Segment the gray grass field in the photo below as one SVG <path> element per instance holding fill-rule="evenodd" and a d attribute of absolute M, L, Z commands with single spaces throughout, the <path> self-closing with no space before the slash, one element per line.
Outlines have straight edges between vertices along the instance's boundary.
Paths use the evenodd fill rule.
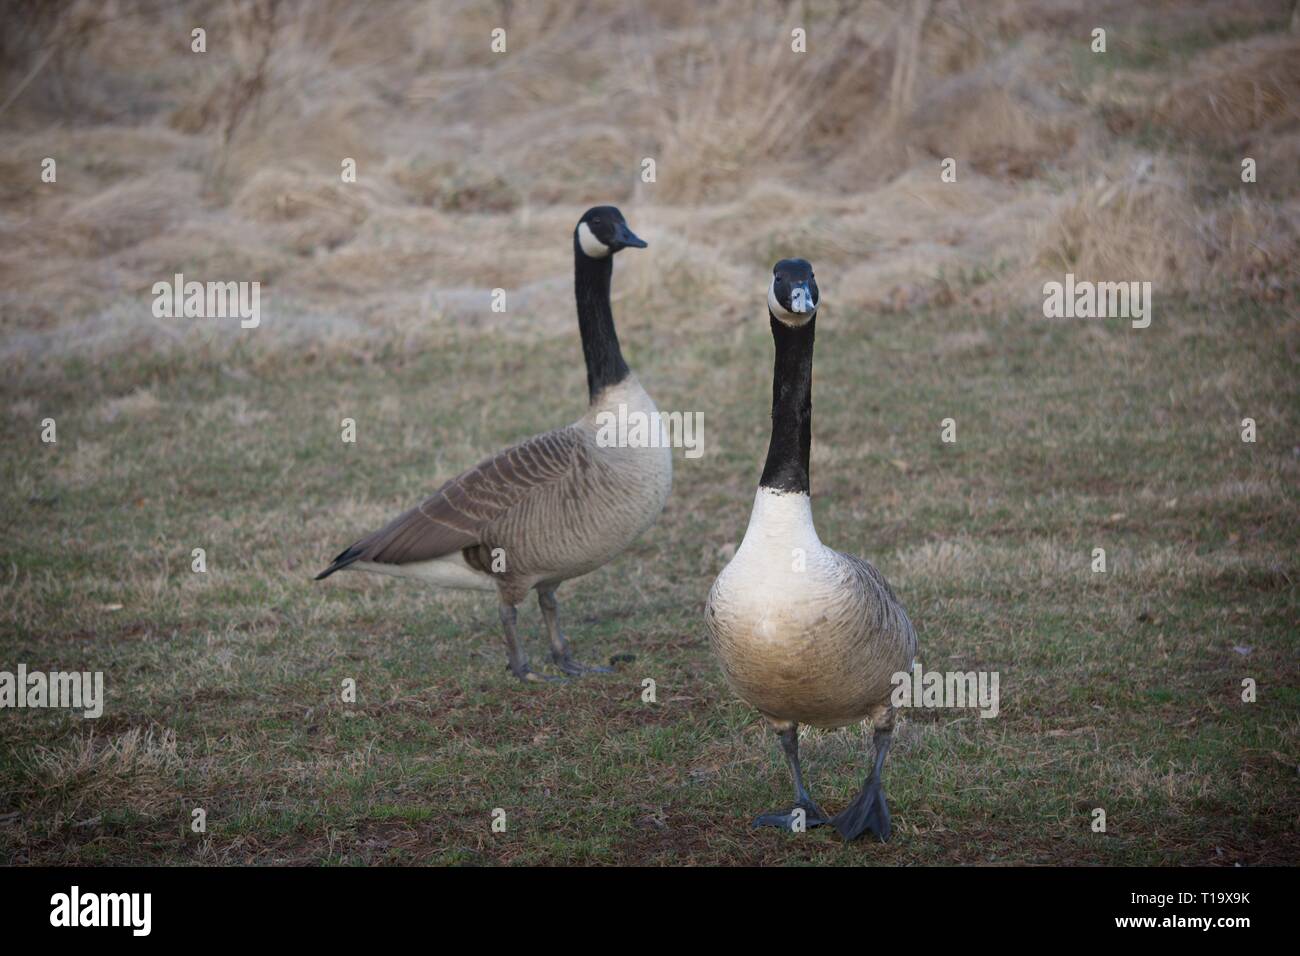
<path fill-rule="evenodd" d="M 19 863 L 336 864 L 1300 864 L 1300 617 L 1297 510 L 1300 434 L 1296 257 L 1297 49 L 1287 5 L 1180 4 L 1158 16 L 1104 4 L 1114 55 L 1090 60 L 1091 14 L 1004 5 L 722 5 L 720 11 L 599 4 L 572 21 L 560 5 L 511 12 L 518 61 L 468 53 L 509 5 L 410 4 L 367 15 L 278 4 L 274 26 L 248 27 L 230 71 L 222 64 L 220 19 L 255 6 L 101 22 L 78 4 L 60 29 L 82 46 L 60 52 L 19 91 L 0 142 L 6 181 L 0 457 L 0 669 L 104 671 L 108 704 L 95 721 L 60 710 L 0 710 L 0 861 Z M 744 530 L 766 447 L 772 364 L 762 276 L 781 254 L 811 258 L 823 293 L 814 378 L 813 502 L 822 540 L 871 559 L 887 574 L 917 626 L 924 668 L 1000 673 L 1001 714 L 913 709 L 905 714 L 885 773 L 896 833 L 889 845 L 843 844 L 834 833 L 752 832 L 749 819 L 790 799 L 776 741 L 723 683 L 703 636 L 702 601 Z M 628 361 L 663 409 L 704 412 L 704 455 L 675 459 L 675 491 L 659 523 L 616 562 L 559 591 L 578 657 L 636 656 L 611 675 L 525 689 L 506 671 L 494 600 L 354 574 L 311 581 L 332 555 L 488 453 L 580 414 L 586 389 L 570 288 L 569 229 L 593 201 L 617 201 L 651 247 L 617 262 L 614 309 Z M 755 43 L 801 20 L 838 26 L 813 73 L 781 80 L 783 40 L 752 90 L 795 98 L 833 80 L 804 133 L 855 158 L 791 154 L 727 99 L 759 54 L 709 53 L 710 30 Z M 153 320 L 148 286 L 178 270 L 196 278 L 263 280 L 263 326 L 243 333 L 232 320 Z M 1154 321 L 1043 318 L 1041 285 L 1064 274 L 1154 281 Z M 865 774 L 869 738 L 853 728 L 808 734 L 802 746 L 812 794 L 831 812 L 843 807 Z M 273 80 L 247 117 L 225 112 L 269 30 Z M 157 30 L 186 35 L 199 12 L 213 28 L 201 78 L 181 53 L 159 54 Z M 632 81 L 585 70 L 579 54 L 594 49 L 636 65 Z M 747 167 L 704 134 L 722 120 L 751 146 Z M 543 659 L 540 615 L 532 602 L 520 614 L 534 660 Z M 659 184 L 636 184 L 642 151 L 662 149 Z M 40 189 L 39 158 L 60 156 L 58 191 Z M 355 191 L 338 182 L 339 157 L 361 153 Z M 1239 156 L 1260 156 L 1260 182 L 1240 183 Z M 939 158 L 956 154 L 959 183 L 939 183 Z M 15 60 L 5 100 L 39 57 Z M 489 289 L 510 291 L 507 314 L 489 312 Z M 438 41 L 410 27 L 444 13 Z M 340 441 L 342 418 L 356 419 L 357 444 Z M 57 444 L 41 443 L 42 419 L 57 420 Z M 207 573 L 190 570 L 194 547 L 206 549 Z M 31 13 L 31 37 L 53 27 Z M 77 73 L 98 61 L 102 83 Z"/>

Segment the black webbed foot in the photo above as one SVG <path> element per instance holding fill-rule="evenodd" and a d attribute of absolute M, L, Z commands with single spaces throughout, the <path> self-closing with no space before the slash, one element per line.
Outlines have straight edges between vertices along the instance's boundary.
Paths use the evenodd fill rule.
<path fill-rule="evenodd" d="M 575 677 L 593 673 L 612 673 L 613 669 L 609 667 L 584 663 L 576 660 L 568 654 L 561 655 L 553 654 L 552 659 L 554 663 L 563 673 Z"/>
<path fill-rule="evenodd" d="M 882 843 L 888 841 L 891 831 L 891 818 L 878 774 L 873 774 L 853 801 L 831 821 L 842 837 L 850 841 L 858 838 L 868 831 L 874 834 Z"/>
<path fill-rule="evenodd" d="M 801 801 L 788 811 L 766 813 L 756 817 L 752 824 L 756 828 L 770 826 L 793 832 L 800 832 L 795 826 L 802 810 L 802 829 L 805 830 L 828 824 L 830 820 L 816 804 L 810 801 Z"/>

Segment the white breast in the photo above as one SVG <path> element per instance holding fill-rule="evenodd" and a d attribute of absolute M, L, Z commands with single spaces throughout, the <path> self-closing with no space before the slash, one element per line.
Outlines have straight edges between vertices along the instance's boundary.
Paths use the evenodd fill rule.
<path fill-rule="evenodd" d="M 711 644 L 731 685 L 741 697 L 769 716 L 827 727 L 841 726 L 861 719 L 889 693 L 888 675 L 873 648 L 873 636 L 866 626 L 861 590 L 855 587 L 840 555 L 821 544 L 813 524 L 809 496 L 798 493 L 783 493 L 760 487 L 745 536 L 732 561 L 720 573 L 709 595 L 706 618 Z"/>
<path fill-rule="evenodd" d="M 804 493 L 789 493 L 761 487 L 757 491 L 749 523 L 741 544 L 728 568 L 728 585 L 736 602 L 767 606 L 776 597 L 770 589 L 778 586 L 783 592 L 780 603 L 787 606 L 796 595 L 789 593 L 792 588 L 797 592 L 823 569 L 826 560 L 825 549 L 817 534 L 812 515 L 810 497 Z"/>

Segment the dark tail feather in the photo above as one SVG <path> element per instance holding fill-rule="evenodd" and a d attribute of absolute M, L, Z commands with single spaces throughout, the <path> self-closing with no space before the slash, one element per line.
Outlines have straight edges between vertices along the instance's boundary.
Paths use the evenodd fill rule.
<path fill-rule="evenodd" d="M 861 791 L 848 806 L 831 821 L 843 838 L 852 841 L 870 830 L 882 843 L 888 841 L 891 830 L 890 815 L 878 774 L 873 774 Z"/>
<path fill-rule="evenodd" d="M 330 566 L 315 576 L 314 580 L 321 580 L 361 559 L 363 549 L 354 544 L 334 558 Z"/>

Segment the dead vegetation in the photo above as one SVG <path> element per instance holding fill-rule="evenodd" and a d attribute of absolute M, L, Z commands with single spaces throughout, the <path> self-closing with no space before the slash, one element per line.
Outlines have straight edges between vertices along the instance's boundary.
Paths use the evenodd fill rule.
<path fill-rule="evenodd" d="M 273 316 L 252 347 L 265 350 L 301 342 L 282 330 L 315 326 L 331 341 L 341 312 L 379 316 L 348 347 L 408 334 L 409 319 L 461 316 L 458 298 L 564 280 L 565 233 L 576 209 L 598 201 L 620 202 L 674 251 L 674 283 L 710 294 L 718 312 L 740 309 L 771 260 L 797 242 L 833 270 L 843 296 L 872 309 L 964 302 L 982 310 L 1032 306 L 1046 280 L 1066 269 L 1096 279 L 1149 278 L 1163 294 L 1233 290 L 1264 298 L 1286 295 L 1296 276 L 1299 44 L 1286 4 L 1186 4 L 1146 15 L 1118 2 L 1081 11 L 1068 4 L 927 2 L 659 4 L 486 4 L 406 1 L 377 7 L 273 0 L 161 6 L 140 2 L 8 5 L 0 163 L 5 175 L 0 328 L 25 333 L 3 349 L 85 350 L 85 337 L 57 334 L 61 325 L 94 320 L 98 355 L 128 347 L 142 287 L 184 265 L 208 278 L 262 280 Z M 565 304 L 534 297 L 528 321 L 504 324 L 527 335 L 569 330 Z M 641 273 L 634 301 L 678 313 L 656 282 Z M 1109 52 L 1088 51 L 1093 23 L 1108 25 Z M 58 159 L 58 184 L 39 182 L 42 157 Z M 1257 159 L 1258 183 L 1241 183 L 1240 159 Z M 507 54 L 491 53 L 488 34 L 506 26 Z M 190 30 L 206 29 L 208 52 L 189 52 Z M 940 183 L 939 161 L 957 160 L 957 183 Z M 339 180 L 344 157 L 358 161 L 358 183 Z M 794 28 L 807 30 L 808 53 L 790 52 Z M 640 181 L 643 158 L 656 160 L 656 182 Z"/>

